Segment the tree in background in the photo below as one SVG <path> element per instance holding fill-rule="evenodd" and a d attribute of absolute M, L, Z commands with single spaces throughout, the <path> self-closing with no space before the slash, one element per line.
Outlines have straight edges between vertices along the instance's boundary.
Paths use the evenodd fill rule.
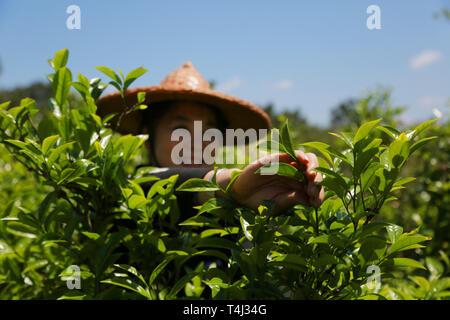
<path fill-rule="evenodd" d="M 438 18 L 443 17 L 449 21 L 450 21 L 450 9 L 445 7 L 440 10 L 440 11 L 435 13 L 434 16 L 436 18 Z"/>
<path fill-rule="evenodd" d="M 38 108 L 42 110 L 48 106 L 48 99 L 53 95 L 51 83 L 35 82 L 27 86 L 21 87 L 17 87 L 13 89 L 9 90 L 0 90 L 0 101 L 10 101 L 14 105 L 19 105 L 21 99 L 25 96 L 29 97 L 35 100 Z M 1 65 L 0 67 L 0 74 L 1 72 Z"/>
<path fill-rule="evenodd" d="M 384 121 L 394 127 L 400 124 L 397 117 L 406 110 L 406 107 L 400 106 L 393 106 L 392 99 L 392 89 L 379 86 L 376 90 L 366 92 L 360 99 L 348 99 L 341 103 L 331 111 L 331 118 L 330 127 L 335 128 L 350 129 L 361 126 L 361 124 L 367 121 L 379 118 L 383 118 Z"/>
<path fill-rule="evenodd" d="M 277 113 L 275 109 L 277 109 L 273 103 L 268 103 L 262 107 L 266 113 L 270 116 L 273 127 L 280 127 L 285 121 L 288 117 L 292 127 L 293 126 L 303 126 L 307 124 L 307 120 L 302 114 L 300 106 L 291 110 L 287 110 L 280 112 L 282 113 Z"/>
<path fill-rule="evenodd" d="M 271 117 L 272 127 L 279 128 L 287 120 L 289 120 L 292 135 L 294 139 L 300 142 L 304 142 L 313 140 L 322 141 L 326 143 L 330 143 L 333 141 L 333 137 L 328 134 L 329 129 L 308 123 L 307 118 L 302 114 L 301 107 L 291 108 L 287 108 L 282 111 L 277 111 L 276 106 L 272 103 L 268 103 L 264 105 L 259 106 Z"/>
<path fill-rule="evenodd" d="M 11 105 L 20 105 L 23 97 L 29 97 L 35 101 L 37 110 L 35 121 L 39 134 L 46 135 L 49 129 L 52 125 L 48 120 L 50 112 L 48 106 L 51 105 L 50 99 L 53 95 L 53 91 L 51 82 L 46 83 L 37 81 L 32 83 L 28 86 L 18 87 L 8 90 L 4 89 L 0 89 L 0 101 L 11 101 Z M 81 101 L 79 97 L 71 92 L 69 92 L 68 100 L 74 105 L 78 105 Z"/>

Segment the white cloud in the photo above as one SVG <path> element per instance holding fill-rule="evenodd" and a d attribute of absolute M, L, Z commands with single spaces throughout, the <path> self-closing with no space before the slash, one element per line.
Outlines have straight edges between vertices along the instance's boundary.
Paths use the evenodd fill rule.
<path fill-rule="evenodd" d="M 242 78 L 241 80 L 238 76 L 236 76 L 227 81 L 218 85 L 216 89 L 217 91 L 224 92 L 228 92 L 232 91 L 237 88 L 241 86 L 242 82 Z"/>
<path fill-rule="evenodd" d="M 442 55 L 440 51 L 428 49 L 423 51 L 419 54 L 414 57 L 410 60 L 410 64 L 411 68 L 415 69 L 419 69 L 436 62 L 441 59 Z"/>
<path fill-rule="evenodd" d="M 439 109 L 435 108 L 433 108 L 432 111 L 435 117 L 438 118 L 442 118 L 442 113 Z"/>
<path fill-rule="evenodd" d="M 293 86 L 293 82 L 290 80 L 284 79 L 286 80 L 282 80 L 275 84 L 275 87 L 279 89 L 287 89 L 292 87 Z"/>

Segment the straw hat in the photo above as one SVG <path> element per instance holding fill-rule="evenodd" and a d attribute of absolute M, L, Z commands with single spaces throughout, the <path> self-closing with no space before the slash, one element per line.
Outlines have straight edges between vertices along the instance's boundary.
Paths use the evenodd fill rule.
<path fill-rule="evenodd" d="M 147 87 L 135 88 L 125 91 L 125 97 L 126 105 L 131 106 L 137 103 L 137 92 L 146 92 L 146 100 L 143 104 L 147 104 L 150 109 L 152 104 L 165 101 L 182 100 L 192 101 L 214 106 L 222 111 L 228 123 L 227 128 L 234 129 L 241 128 L 245 130 L 250 128 L 259 129 L 269 129 L 271 125 L 269 116 L 260 108 L 248 102 L 229 95 L 221 93 L 212 89 L 209 84 L 195 68 L 192 63 L 188 61 L 181 67 L 177 69 L 167 76 L 159 85 Z M 101 117 L 114 112 L 120 112 L 125 108 L 119 92 L 103 96 L 97 103 L 98 108 L 97 112 Z M 136 111 L 129 114 L 123 117 L 118 131 L 123 134 L 139 134 L 139 130 L 143 113 Z M 111 121 L 117 120 L 118 116 Z"/>

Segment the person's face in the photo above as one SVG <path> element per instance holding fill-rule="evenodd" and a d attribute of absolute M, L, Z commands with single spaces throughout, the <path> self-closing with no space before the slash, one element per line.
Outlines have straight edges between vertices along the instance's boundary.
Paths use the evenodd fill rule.
<path fill-rule="evenodd" d="M 173 162 L 171 157 L 172 149 L 181 141 L 171 141 L 172 132 L 177 129 L 186 129 L 190 132 L 191 138 L 191 165 L 183 164 L 178 166 L 189 166 L 198 167 L 207 166 L 203 163 L 200 165 L 194 165 L 194 121 L 202 121 L 202 135 L 205 130 L 212 128 L 217 128 L 218 122 L 213 111 L 205 105 L 199 103 L 186 101 L 179 101 L 171 103 L 170 111 L 165 113 L 156 123 L 156 126 L 154 132 L 154 151 L 156 159 L 159 165 L 165 167 L 172 167 L 177 166 Z M 210 142 L 203 142 L 202 151 L 204 148 Z"/>

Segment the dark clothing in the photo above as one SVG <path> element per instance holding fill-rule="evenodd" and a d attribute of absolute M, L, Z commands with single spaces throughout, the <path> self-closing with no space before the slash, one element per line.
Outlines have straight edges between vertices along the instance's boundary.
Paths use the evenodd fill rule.
<path fill-rule="evenodd" d="M 198 168 L 180 167 L 175 168 L 161 168 L 157 170 L 145 174 L 155 176 L 161 179 L 166 179 L 172 176 L 177 174 L 179 175 L 177 181 L 175 185 L 175 189 L 180 185 L 186 181 L 192 178 L 202 178 L 210 171 L 214 169 L 210 168 Z M 192 207 L 199 205 L 196 202 L 196 192 L 191 192 L 175 191 L 174 193 L 177 198 L 178 204 L 180 209 L 181 219 L 184 220 L 196 214 L 196 210 Z M 156 181 L 152 181 L 141 184 L 143 190 L 146 195 L 151 187 Z"/>

